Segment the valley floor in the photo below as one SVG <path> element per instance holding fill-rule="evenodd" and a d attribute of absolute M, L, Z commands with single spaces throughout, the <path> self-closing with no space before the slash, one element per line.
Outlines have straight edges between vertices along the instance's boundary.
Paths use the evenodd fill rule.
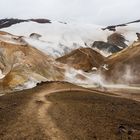
<path fill-rule="evenodd" d="M 134 100 L 122 98 L 117 95 L 105 92 L 96 91 L 89 89 L 82 88 L 69 83 L 61 82 L 51 82 L 42 84 L 32 89 L 4 95 L 5 96 L 0 96 L 0 140 L 65 140 L 140 140 L 140 102 Z"/>

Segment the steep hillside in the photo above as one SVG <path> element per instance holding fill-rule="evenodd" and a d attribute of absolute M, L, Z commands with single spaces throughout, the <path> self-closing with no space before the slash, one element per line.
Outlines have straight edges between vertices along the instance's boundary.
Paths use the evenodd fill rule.
<path fill-rule="evenodd" d="M 94 50 L 90 48 L 81 48 L 77 49 L 68 54 L 57 59 L 56 60 L 62 63 L 67 64 L 70 66 L 74 67 L 75 69 L 79 69 L 87 72 L 92 70 L 95 66 L 95 68 L 99 68 L 103 63 L 104 62 L 104 58 L 101 54 Z"/>
<path fill-rule="evenodd" d="M 0 66 L 1 74 L 0 72 L 1 81 L 0 79 L 1 84 L 1 88 L 9 88 L 14 89 L 14 88 L 18 89 L 30 88 L 36 86 L 36 84 L 42 81 L 56 80 L 60 80 L 64 79 L 64 75 L 65 69 L 64 71 L 64 66 L 61 64 L 56 63 L 50 56 L 48 56 L 42 52 L 28 45 L 18 45 L 6 42 L 1 41 L 0 44 Z"/>
<path fill-rule="evenodd" d="M 122 50 L 121 48 L 120 48 L 116 45 L 101 41 L 95 41 L 92 46 L 92 48 L 97 49 L 103 52 L 103 51 L 107 53 L 107 55 L 110 54 L 118 52 Z"/>
<path fill-rule="evenodd" d="M 140 42 L 138 41 L 139 42 L 135 42 L 130 46 L 122 51 L 115 54 L 109 57 L 105 62 L 108 67 L 108 71 L 105 71 L 106 77 L 108 79 L 114 82 L 121 83 L 139 84 L 140 84 Z"/>

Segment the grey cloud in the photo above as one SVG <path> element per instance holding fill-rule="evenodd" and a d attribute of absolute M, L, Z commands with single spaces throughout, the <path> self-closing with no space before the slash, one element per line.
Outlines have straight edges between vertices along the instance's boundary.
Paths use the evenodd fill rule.
<path fill-rule="evenodd" d="M 112 24 L 116 24 L 125 22 L 138 19 L 140 18 L 139 14 L 140 12 L 140 1 L 138 0 L 131 0 L 133 1 L 127 0 L 1 0 L 0 9 L 0 18 L 12 17 L 25 18 L 41 18 L 41 17 L 65 21 L 73 21 L 91 23 L 105 25 Z"/>

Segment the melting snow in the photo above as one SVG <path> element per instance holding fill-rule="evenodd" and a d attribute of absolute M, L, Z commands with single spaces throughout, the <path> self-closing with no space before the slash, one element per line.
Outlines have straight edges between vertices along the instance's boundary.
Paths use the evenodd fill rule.
<path fill-rule="evenodd" d="M 17 86 L 15 89 L 17 90 L 30 89 L 34 87 L 39 83 L 41 83 L 41 81 L 39 81 L 31 77 L 30 77 L 27 82 L 26 82 L 22 85 Z"/>

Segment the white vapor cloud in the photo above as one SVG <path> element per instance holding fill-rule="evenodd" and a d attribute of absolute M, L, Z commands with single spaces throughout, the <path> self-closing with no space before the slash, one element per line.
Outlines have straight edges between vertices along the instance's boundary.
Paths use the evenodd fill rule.
<path fill-rule="evenodd" d="M 0 0 L 0 18 L 9 18 L 13 17 L 22 18 L 46 18 L 64 21 L 84 22 L 97 24 L 104 25 L 116 24 L 130 21 L 140 19 L 139 12 L 140 14 L 140 1 L 138 0 L 131 0 L 133 1 L 127 0 Z"/>

